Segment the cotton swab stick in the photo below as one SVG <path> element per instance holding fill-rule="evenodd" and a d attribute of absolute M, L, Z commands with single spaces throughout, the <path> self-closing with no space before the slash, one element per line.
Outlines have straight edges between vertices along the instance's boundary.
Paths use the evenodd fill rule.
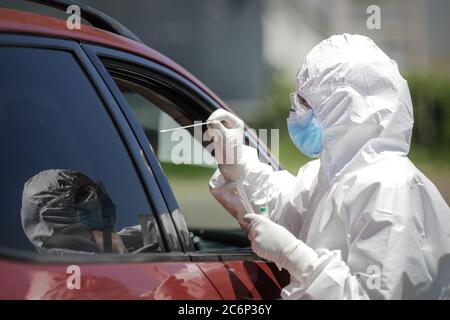
<path fill-rule="evenodd" d="M 190 125 L 178 127 L 167 129 L 160 130 L 160 133 L 173 131 L 175 130 L 187 128 L 193 127 L 200 126 L 214 122 L 212 121 L 205 121 L 207 122 L 198 123 Z"/>

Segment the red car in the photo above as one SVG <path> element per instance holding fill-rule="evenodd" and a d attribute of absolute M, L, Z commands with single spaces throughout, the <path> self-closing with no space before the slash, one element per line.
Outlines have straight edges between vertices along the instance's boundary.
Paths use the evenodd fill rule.
<path fill-rule="evenodd" d="M 0 230 L 0 299 L 278 299 L 283 286 L 288 283 L 288 274 L 278 270 L 274 264 L 260 259 L 252 253 L 245 233 L 240 230 L 190 226 L 186 224 L 181 197 L 194 201 L 208 197 L 206 176 L 204 194 L 192 191 L 188 180 L 176 194 L 171 186 L 182 180 L 185 171 L 163 164 L 161 159 L 168 142 L 159 133 L 159 129 L 175 124 L 188 125 L 196 121 L 205 121 L 213 110 L 228 107 L 204 85 L 170 59 L 146 46 L 122 25 L 95 9 L 79 4 L 82 16 L 90 25 L 82 24 L 80 29 L 69 30 L 64 20 L 26 12 L 0 8 L 0 142 L 2 152 L 0 169 L 2 180 L 0 189 L 2 208 Z M 107 204 L 111 215 L 96 220 L 85 214 Z M 64 10 L 74 1 L 32 1 Z M 215 219 L 209 206 L 195 207 L 201 219 Z M 266 153 L 265 146 L 247 131 L 248 142 Z M 110 224 L 111 228 L 86 228 L 83 218 L 90 224 Z M 267 153 L 266 159 L 275 169 L 280 167 Z M 102 252 L 92 249 L 92 244 L 101 244 Z M 174 183 L 168 178 L 167 170 L 171 170 Z"/>

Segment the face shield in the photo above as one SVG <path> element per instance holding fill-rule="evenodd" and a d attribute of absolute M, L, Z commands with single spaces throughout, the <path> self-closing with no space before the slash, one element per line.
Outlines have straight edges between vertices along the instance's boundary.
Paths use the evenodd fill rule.
<path fill-rule="evenodd" d="M 94 185 L 90 184 L 83 186 L 77 190 L 74 201 L 74 207 L 79 222 L 94 230 L 112 230 L 115 224 L 116 208 L 110 197 L 108 195 L 100 185 Z"/>
<path fill-rule="evenodd" d="M 105 192 L 103 187 L 99 184 L 89 184 L 83 186 L 77 190 L 74 200 L 74 207 L 79 223 L 80 223 L 86 226 L 94 232 L 94 236 L 101 235 L 101 241 L 103 249 L 103 252 L 112 252 L 112 234 L 115 223 L 116 213 L 116 208 L 109 195 Z M 100 234 L 96 231 L 101 231 Z"/>

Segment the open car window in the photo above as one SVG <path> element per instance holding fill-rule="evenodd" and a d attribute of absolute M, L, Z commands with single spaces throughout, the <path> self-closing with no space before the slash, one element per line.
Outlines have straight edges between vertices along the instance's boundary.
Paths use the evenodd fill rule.
<path fill-rule="evenodd" d="M 216 161 L 210 152 L 209 142 L 203 138 L 206 128 L 200 127 L 161 132 L 163 130 L 191 124 L 195 121 L 205 121 L 200 117 L 196 118 L 197 106 L 188 98 L 157 81 L 139 81 L 134 73 L 134 79 L 118 73 L 111 64 L 105 63 L 106 67 L 134 113 L 159 161 L 174 193 L 188 227 L 194 236 L 192 240 L 197 250 L 202 251 L 234 251 L 248 246 L 247 238 L 241 231 L 238 223 L 231 216 L 214 198 L 209 191 L 209 180 L 217 168 Z"/>

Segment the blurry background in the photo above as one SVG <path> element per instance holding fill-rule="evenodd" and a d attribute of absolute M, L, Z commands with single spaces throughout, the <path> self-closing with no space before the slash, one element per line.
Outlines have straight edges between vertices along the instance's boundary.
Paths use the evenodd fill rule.
<path fill-rule="evenodd" d="M 450 0 L 397 0 L 393 1 L 329 0 L 154 0 L 113 1 L 109 0 L 83 0 L 81 1 L 107 13 L 127 27 L 148 45 L 173 59 L 187 69 L 208 86 L 231 106 L 254 128 L 280 128 L 280 162 L 295 175 L 300 166 L 308 160 L 297 151 L 289 139 L 285 123 L 289 107 L 289 93 L 295 89 L 295 75 L 305 55 L 317 43 L 333 34 L 348 33 L 357 33 L 369 36 L 392 58 L 396 60 L 404 77 L 408 80 L 415 110 L 415 126 L 410 158 L 437 186 L 449 204 L 450 202 L 450 38 L 448 34 L 450 29 Z M 190 188 L 199 197 L 208 192 L 206 181 L 213 169 L 185 171 L 168 164 L 165 169 L 173 184 L 176 193 L 183 199 L 183 190 Z M 381 30 L 368 30 L 366 25 L 368 5 L 377 4 L 381 10 Z M 2 6 L 34 10 L 42 12 L 50 11 L 16 0 L 0 0 Z M 198 203 L 191 195 L 184 197 L 185 212 L 198 212 Z M 194 224 L 202 224 L 201 216 L 194 218 Z"/>

